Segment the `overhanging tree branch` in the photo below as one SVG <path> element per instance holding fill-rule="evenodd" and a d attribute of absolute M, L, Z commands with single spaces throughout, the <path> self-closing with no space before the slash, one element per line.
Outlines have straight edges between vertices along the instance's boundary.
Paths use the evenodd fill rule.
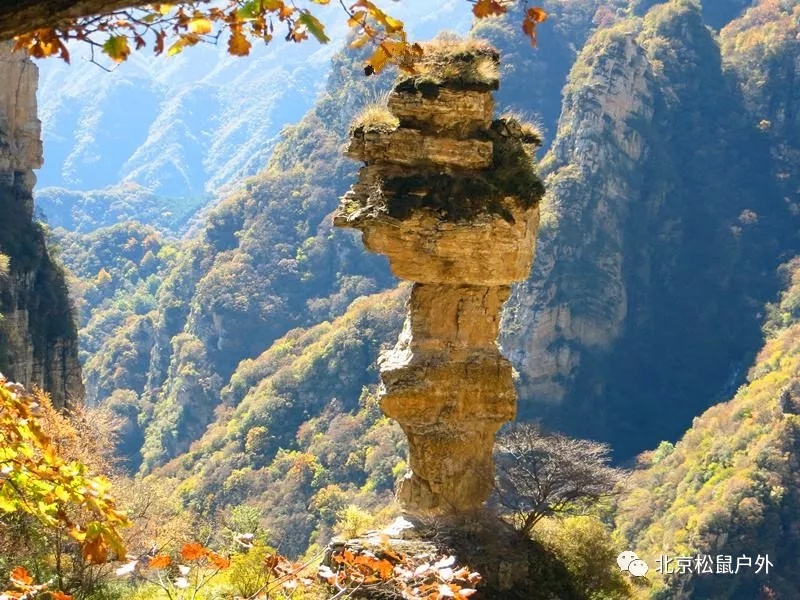
<path fill-rule="evenodd" d="M 141 0 L 0 0 L 0 41 L 9 40 L 16 36 L 41 28 L 57 27 L 65 22 L 124 9 L 144 6 L 153 4 L 152 0 L 147 1 Z"/>

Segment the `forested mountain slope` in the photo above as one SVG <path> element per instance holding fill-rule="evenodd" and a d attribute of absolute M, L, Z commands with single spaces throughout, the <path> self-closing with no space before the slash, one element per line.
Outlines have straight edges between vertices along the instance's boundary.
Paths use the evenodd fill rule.
<path fill-rule="evenodd" d="M 789 286 L 778 303 L 770 307 L 765 330 L 767 339 L 747 377 L 747 381 L 730 401 L 715 406 L 693 421 L 692 426 L 676 445 L 664 441 L 656 450 L 643 454 L 616 507 L 616 526 L 623 545 L 634 549 L 653 566 L 660 555 L 676 556 L 719 555 L 732 557 L 767 555 L 773 566 L 768 573 L 747 569 L 730 578 L 712 574 L 673 574 L 654 580 L 662 589 L 658 598 L 795 598 L 799 584 L 800 548 L 796 519 L 800 505 L 798 473 L 800 461 L 800 263 L 796 259 L 784 267 Z"/>
<path fill-rule="evenodd" d="M 149 363 L 146 373 L 142 401 L 157 407 L 155 421 L 142 423 L 148 438 L 145 466 L 152 467 L 186 450 L 209 424 L 221 390 L 242 359 L 256 357 L 290 329 L 313 324 L 342 313 L 354 298 L 391 285 L 392 278 L 376 257 L 368 257 L 353 236 L 333 235 L 328 215 L 345 189 L 354 165 L 341 154 L 339 145 L 350 118 L 368 98 L 378 96 L 382 80 L 353 79 L 352 72 L 358 68 L 356 58 L 342 55 L 334 62 L 328 93 L 298 125 L 288 131 L 269 168 L 246 184 L 248 188 L 224 201 L 208 216 L 201 235 L 185 244 L 157 292 L 154 310 L 147 314 Z M 132 364 L 115 360 L 113 368 L 135 371 L 141 367 L 136 358 Z M 111 355 L 102 347 L 98 353 L 105 362 Z"/>

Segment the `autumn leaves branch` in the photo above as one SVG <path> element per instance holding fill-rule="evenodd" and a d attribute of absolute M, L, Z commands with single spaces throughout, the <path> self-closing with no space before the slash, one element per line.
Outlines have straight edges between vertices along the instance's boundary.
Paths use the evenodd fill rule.
<path fill-rule="evenodd" d="M 292 0 L 226 0 L 226 4 L 212 6 L 202 1 L 194 1 L 152 5 L 142 8 L 116 10 L 105 14 L 63 22 L 57 27 L 37 29 L 15 38 L 15 50 L 25 49 L 35 58 L 57 56 L 69 63 L 70 55 L 66 44 L 72 40 L 87 43 L 91 49 L 91 61 L 96 63 L 95 49 L 116 63 L 125 62 L 132 51 L 147 47 L 149 37 L 155 54 L 175 55 L 186 48 L 202 42 L 217 44 L 224 30 L 228 32 L 227 41 L 228 53 L 235 56 L 247 56 L 256 40 L 269 45 L 276 34 L 276 28 L 284 27 L 284 40 L 298 43 L 313 37 L 322 44 L 329 42 L 324 25 L 308 6 L 299 6 Z M 395 64 L 405 71 L 413 72 L 413 64 L 421 58 L 423 50 L 419 44 L 409 42 L 403 22 L 386 13 L 370 0 L 357 0 L 350 6 L 339 0 L 355 39 L 350 46 L 358 48 L 370 44 L 375 48 L 365 65 L 365 74 L 378 73 L 389 64 Z M 497 0 L 470 0 L 474 16 L 479 19 L 503 15 L 508 11 L 508 3 Z M 536 45 L 536 26 L 547 18 L 545 11 L 535 6 L 524 11 L 522 32 Z M 305 0 L 309 4 L 328 5 L 331 0 Z M 170 46 L 165 46 L 168 38 L 176 39 Z"/>

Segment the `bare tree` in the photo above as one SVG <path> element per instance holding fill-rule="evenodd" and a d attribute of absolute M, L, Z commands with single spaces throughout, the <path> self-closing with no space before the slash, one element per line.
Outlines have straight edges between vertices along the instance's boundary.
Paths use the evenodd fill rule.
<path fill-rule="evenodd" d="M 495 482 L 495 497 L 501 506 L 512 513 L 520 531 L 528 535 L 539 520 L 548 515 L 576 510 L 611 494 L 617 483 L 625 476 L 625 472 L 609 465 L 610 449 L 608 445 L 588 440 L 575 439 L 559 434 L 544 433 L 538 424 L 520 423 L 508 427 L 499 435 L 495 448 L 496 475 Z"/>

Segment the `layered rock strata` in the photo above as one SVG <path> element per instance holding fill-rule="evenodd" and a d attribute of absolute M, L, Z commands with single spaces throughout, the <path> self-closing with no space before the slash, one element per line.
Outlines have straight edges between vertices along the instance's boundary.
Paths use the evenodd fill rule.
<path fill-rule="evenodd" d="M 400 423 L 409 439 L 410 472 L 401 483 L 397 498 L 411 514 L 450 514 L 477 510 L 489 496 L 493 479 L 492 447 L 497 429 L 517 414 L 511 364 L 502 356 L 496 343 L 501 313 L 512 283 L 526 279 L 532 264 L 543 188 L 533 169 L 532 154 L 539 141 L 536 133 L 512 118 L 493 119 L 492 91 L 498 89 L 498 53 L 489 47 L 460 45 L 429 49 L 416 74 L 399 79 L 389 97 L 387 110 L 371 108 L 353 126 L 348 156 L 364 162 L 358 181 L 342 199 L 333 224 L 360 230 L 368 250 L 386 255 L 394 275 L 414 282 L 405 325 L 395 348 L 380 357 L 383 412 Z"/>
<path fill-rule="evenodd" d="M 38 69 L 24 54 L 12 53 L 10 43 L 0 43 L 0 371 L 11 380 L 19 381 L 27 386 L 36 385 L 50 393 L 56 407 L 83 400 L 83 388 L 78 357 L 77 333 L 63 272 L 48 253 L 42 228 L 35 222 L 32 191 L 36 181 L 33 171 L 42 165 L 42 148 L 36 101 Z"/>

